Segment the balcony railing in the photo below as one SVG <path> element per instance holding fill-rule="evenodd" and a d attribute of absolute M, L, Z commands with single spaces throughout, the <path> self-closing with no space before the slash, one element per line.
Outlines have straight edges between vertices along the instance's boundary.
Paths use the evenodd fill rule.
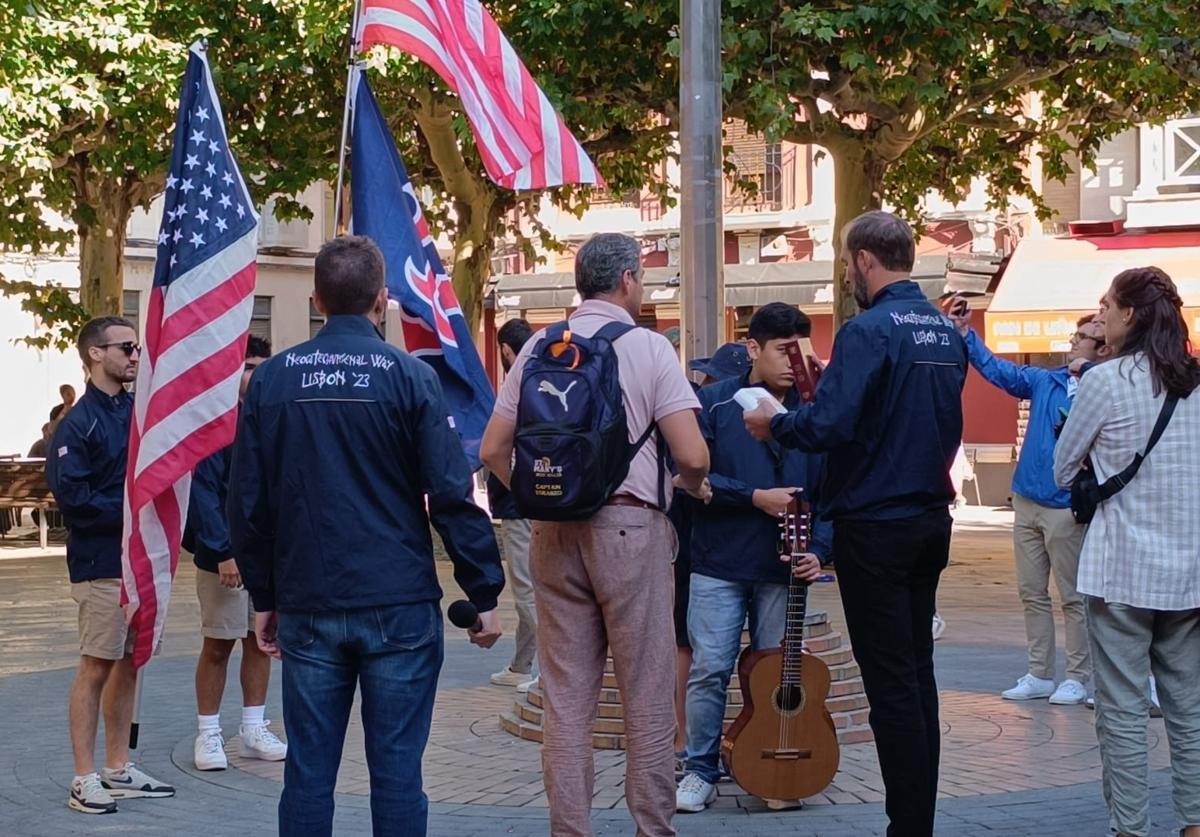
<path fill-rule="evenodd" d="M 1164 126 L 1165 140 L 1165 161 L 1164 184 L 1200 184 L 1200 117 L 1167 121 Z"/>

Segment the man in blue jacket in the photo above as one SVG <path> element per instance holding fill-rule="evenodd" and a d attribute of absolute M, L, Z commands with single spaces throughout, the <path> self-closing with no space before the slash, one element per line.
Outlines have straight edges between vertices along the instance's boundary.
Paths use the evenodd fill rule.
<path fill-rule="evenodd" d="M 243 645 L 240 675 L 243 700 L 241 724 L 239 730 L 239 753 L 245 758 L 279 761 L 285 759 L 286 747 L 270 729 L 264 713 L 271 663 L 255 640 L 253 611 L 233 555 L 226 514 L 232 444 L 201 461 L 194 470 L 183 547 L 192 552 L 196 570 L 196 588 L 200 609 L 203 643 L 198 659 L 195 679 L 199 730 L 194 745 L 194 762 L 198 770 L 223 770 L 227 765 L 219 714 L 229 659 L 239 639 Z M 243 399 L 254 369 L 272 354 L 270 344 L 265 338 L 249 335 L 239 394 Z"/>
<path fill-rule="evenodd" d="M 64 416 L 51 438 L 46 463 L 46 478 L 68 529 L 67 556 L 72 596 L 79 608 L 80 664 L 70 691 L 69 722 L 75 769 L 68 804 L 75 811 L 90 814 L 115 813 L 118 799 L 173 796 L 174 789 L 148 776 L 130 763 L 128 746 L 136 679 L 130 656 L 133 644 L 120 603 L 124 489 L 133 398 L 124 387 L 135 379 L 140 352 L 135 327 L 122 317 L 96 317 L 84 325 L 78 337 L 78 352 L 90 376 L 85 393 Z M 102 695 L 105 725 L 105 768 L 97 774 L 94 753 Z"/>
<path fill-rule="evenodd" d="M 679 812 L 700 812 L 715 799 L 727 688 L 740 649 L 742 628 L 749 614 L 753 649 L 778 648 L 784 635 L 790 566 L 780 558 L 780 518 L 795 494 L 815 504 L 823 457 L 784 448 L 776 440 L 758 441 L 747 432 L 741 409 L 732 396 L 743 387 L 763 387 L 788 407 L 800 401 L 784 345 L 811 333 L 809 318 L 792 306 L 773 302 L 756 311 L 749 326 L 747 344 L 753 365 L 748 372 L 700 389 L 700 427 L 710 450 L 712 501 L 695 509 L 692 520 L 690 596 L 687 623 L 693 658 L 687 686 L 687 755 L 684 776 L 677 789 L 676 805 Z M 831 553 L 831 525 L 821 521 L 814 526 L 811 549 L 798 568 L 800 578 L 812 582 Z M 787 803 L 771 799 L 772 807 Z"/>
<path fill-rule="evenodd" d="M 332 833 L 335 782 L 356 687 L 360 690 L 375 835 L 425 835 L 428 807 L 421 780 L 421 759 L 429 733 L 438 674 L 443 660 L 443 619 L 437 603 L 441 597 L 429 526 L 432 520 L 454 565 L 455 578 L 481 615 L 469 638 L 487 648 L 501 636 L 496 604 L 505 580 L 488 515 L 472 502 L 472 477 L 435 373 L 427 364 L 386 343 L 376 328 L 388 305 L 383 256 L 370 239 L 351 235 L 324 244 L 316 258 L 314 304 L 328 319 L 316 338 L 272 357 L 254 372 L 243 403 L 232 463 L 228 512 L 234 557 L 256 612 L 256 637 L 263 650 L 282 659 L 283 712 L 289 740 L 279 818 L 280 837 L 326 837 Z"/>
<path fill-rule="evenodd" d="M 1028 650 L 1028 672 L 1001 696 L 1009 700 L 1049 699 L 1050 704 L 1070 705 L 1085 703 L 1090 671 L 1084 601 L 1076 589 L 1079 555 L 1085 528 L 1076 523 L 1070 510 L 1070 491 L 1057 487 L 1052 470 L 1057 436 L 1072 403 L 1079 380 L 1066 366 L 1050 369 L 1016 364 L 993 356 L 970 325 L 966 299 L 957 298 L 950 303 L 950 315 L 967 345 L 971 364 L 985 379 L 1014 397 L 1031 401 L 1024 439 L 1012 482 L 1014 517 L 1014 551 L 1018 592 L 1024 611 Z M 1103 329 L 1092 314 L 1078 320 L 1067 362 L 1096 363 L 1108 356 Z M 1051 572 L 1060 595 L 1065 626 L 1066 677 L 1056 688 L 1056 648 L 1054 619 L 1049 587 Z"/>
<path fill-rule="evenodd" d="M 961 395 L 967 369 L 966 345 L 950 321 L 927 300 L 910 276 L 916 250 L 909 225 L 888 212 L 868 212 L 847 225 L 841 257 L 862 313 L 841 328 L 812 402 L 777 416 L 766 404 L 746 413 L 747 428 L 759 439 L 774 438 L 786 447 L 828 453 L 818 508 L 834 524 L 833 553 L 849 633 L 871 708 L 870 718 L 886 792 L 889 836 L 919 837 L 932 834 L 940 756 L 938 697 L 934 674 L 932 626 L 938 580 L 948 561 L 952 520 L 948 509 L 956 494 L 948 474 L 963 434 Z"/>

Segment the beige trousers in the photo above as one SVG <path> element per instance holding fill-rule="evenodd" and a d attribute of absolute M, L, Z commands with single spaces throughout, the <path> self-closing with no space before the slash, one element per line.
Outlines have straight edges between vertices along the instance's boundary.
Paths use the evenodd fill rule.
<path fill-rule="evenodd" d="M 542 689 L 545 699 L 543 762 L 552 837 L 589 837 L 594 780 L 592 737 L 608 649 L 612 653 L 624 711 L 626 742 L 626 801 L 639 837 L 672 837 L 675 796 L 673 743 L 675 735 L 675 648 L 673 626 L 673 560 L 678 542 L 672 525 L 661 512 L 636 507 L 606 506 L 588 521 L 567 523 L 534 522 L 530 552 L 538 618 L 537 639 Z"/>
<path fill-rule="evenodd" d="M 1029 657 L 1029 672 L 1040 679 L 1056 679 L 1056 654 L 1055 625 L 1048 578 L 1053 574 L 1061 603 L 1065 626 L 1066 676 L 1085 684 L 1090 678 L 1090 668 L 1085 606 L 1076 588 L 1079 558 L 1085 527 L 1075 523 L 1070 510 L 1045 507 L 1014 493 L 1014 549 L 1018 592 L 1024 611 Z"/>

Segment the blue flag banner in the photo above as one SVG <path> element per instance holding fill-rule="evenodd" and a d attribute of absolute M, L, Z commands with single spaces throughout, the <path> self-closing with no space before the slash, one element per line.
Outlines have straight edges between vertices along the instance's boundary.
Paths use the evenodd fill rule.
<path fill-rule="evenodd" d="M 373 238 L 385 257 L 389 296 L 400 305 L 406 349 L 433 367 L 440 380 L 451 416 L 472 469 L 479 469 L 479 444 L 494 405 L 494 393 L 477 352 L 467 322 L 437 252 L 414 189 L 401 160 L 387 124 L 373 96 L 364 73 L 360 72 L 354 101 L 351 155 L 353 232 Z"/>

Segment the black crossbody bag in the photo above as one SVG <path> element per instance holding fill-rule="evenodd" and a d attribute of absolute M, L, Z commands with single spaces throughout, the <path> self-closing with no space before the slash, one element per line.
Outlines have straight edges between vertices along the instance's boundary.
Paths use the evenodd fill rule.
<path fill-rule="evenodd" d="M 1137 474 L 1144 460 L 1154 448 L 1168 424 L 1178 402 L 1178 397 L 1168 395 L 1161 409 L 1144 453 L 1136 454 L 1133 461 L 1123 470 L 1100 484 L 1091 465 L 1090 459 L 1085 461 L 1085 465 L 1072 481 L 1070 503 L 1072 514 L 1077 524 L 1090 524 L 1099 505 L 1121 491 Z"/>

